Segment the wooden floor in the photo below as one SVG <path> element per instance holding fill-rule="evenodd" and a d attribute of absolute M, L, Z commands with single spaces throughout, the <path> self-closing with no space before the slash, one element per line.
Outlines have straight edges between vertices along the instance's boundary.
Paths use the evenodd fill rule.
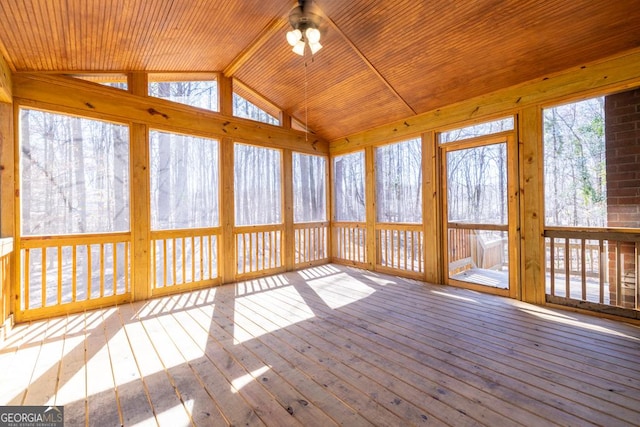
<path fill-rule="evenodd" d="M 640 426 L 640 328 L 619 322 L 533 306 L 516 301 L 460 289 L 430 285 L 334 265 L 329 265 L 274 277 L 16 326 L 0 348 L 0 405 L 64 405 L 66 425 L 115 426 L 119 425 L 204 426 L 232 425 L 379 426 L 429 425 Z"/>

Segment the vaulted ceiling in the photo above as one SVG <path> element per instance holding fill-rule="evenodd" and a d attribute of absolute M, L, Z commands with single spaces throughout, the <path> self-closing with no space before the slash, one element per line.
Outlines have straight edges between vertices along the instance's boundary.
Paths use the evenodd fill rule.
<path fill-rule="evenodd" d="M 14 72 L 70 73 L 147 71 L 164 72 L 221 72 L 239 81 L 303 122 L 307 104 L 308 126 L 328 141 L 557 72 L 640 47 L 640 0 L 595 1 L 591 0 L 443 0 L 416 1 L 400 0 L 319 0 L 315 2 L 325 16 L 321 50 L 313 58 L 294 55 L 284 37 L 289 28 L 288 13 L 298 2 L 291 0 L 1 0 L 0 5 L 0 50 Z"/>

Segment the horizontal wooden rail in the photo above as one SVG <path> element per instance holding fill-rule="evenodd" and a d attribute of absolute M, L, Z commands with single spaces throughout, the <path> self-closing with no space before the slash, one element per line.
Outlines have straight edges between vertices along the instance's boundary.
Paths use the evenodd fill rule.
<path fill-rule="evenodd" d="M 220 235 L 222 231 L 222 227 L 212 227 L 210 228 L 197 228 L 183 229 L 161 230 L 152 230 L 150 233 L 151 239 L 157 240 L 171 238 L 194 237 L 202 236 L 207 235 Z"/>
<path fill-rule="evenodd" d="M 171 230 L 159 230 L 150 232 L 151 242 L 150 258 L 151 290 L 153 295 L 163 294 L 206 286 L 216 283 L 219 277 L 218 270 L 219 251 L 221 228 L 206 228 Z"/>
<path fill-rule="evenodd" d="M 375 223 L 375 230 L 390 230 L 411 231 L 416 231 L 422 229 L 422 224 L 410 223 Z"/>
<path fill-rule="evenodd" d="M 508 231 L 508 225 L 504 224 L 491 224 L 469 223 L 449 222 L 447 225 L 449 229 L 459 229 L 472 230 L 495 231 Z"/>
<path fill-rule="evenodd" d="M 28 236 L 20 238 L 20 249 L 66 246 L 88 244 L 104 244 L 118 242 L 126 242 L 131 240 L 131 234 L 128 232 L 124 233 L 103 233 L 89 234 L 37 237 L 39 236 Z"/>
<path fill-rule="evenodd" d="M 233 230 L 235 234 L 251 233 L 256 232 L 267 232 L 275 230 L 284 230 L 283 224 L 268 224 L 264 225 L 260 225 L 238 226 L 234 227 Z"/>
<path fill-rule="evenodd" d="M 547 227 L 544 232 L 544 236 L 549 237 L 579 239 L 610 240 L 621 241 L 627 241 L 631 242 L 640 241 L 640 229 L 622 228 L 584 228 L 562 227 Z"/>

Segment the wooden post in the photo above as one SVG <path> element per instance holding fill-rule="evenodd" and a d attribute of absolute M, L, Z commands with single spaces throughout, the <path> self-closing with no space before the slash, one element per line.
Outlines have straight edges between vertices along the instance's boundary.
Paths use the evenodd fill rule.
<path fill-rule="evenodd" d="M 520 153 L 522 197 L 520 199 L 521 225 L 521 265 L 522 277 L 521 300 L 536 304 L 543 304 L 545 300 L 544 232 L 543 223 L 543 176 L 542 169 L 543 165 L 542 148 L 542 118 L 540 106 L 533 106 L 521 110 L 519 124 L 520 128 L 519 137 Z"/>
<path fill-rule="evenodd" d="M 15 190 L 14 185 L 14 142 L 15 144 L 13 131 L 14 111 L 12 104 L 4 103 L 0 103 L 0 195 L 1 199 L 0 214 L 0 237 L 14 237 L 14 216 L 16 211 L 14 205 L 14 194 Z"/>
<path fill-rule="evenodd" d="M 365 218 L 366 222 L 366 260 L 367 268 L 371 270 L 375 270 L 376 260 L 376 242 L 375 235 L 376 213 L 376 200 L 375 177 L 375 147 L 370 146 L 365 148 L 365 200 L 366 214 Z"/>
<path fill-rule="evenodd" d="M 219 255 L 220 275 L 222 283 L 231 283 L 235 281 L 237 265 L 236 264 L 236 253 L 234 233 L 235 214 L 234 203 L 234 141 L 230 138 L 223 138 L 220 143 L 220 169 L 221 185 L 222 189 L 221 194 L 221 209 L 222 241 L 221 250 Z"/>
<path fill-rule="evenodd" d="M 14 113 L 13 104 L 0 103 L 0 234 L 0 238 L 15 238 L 15 215 L 17 211 L 14 198 L 15 191 L 14 144 L 15 144 L 13 131 Z M 18 293 L 17 287 L 19 282 L 12 273 L 20 271 L 16 263 L 20 259 L 15 255 L 17 250 L 11 239 L 0 239 L 0 258 L 9 257 L 9 266 L 5 276 L 0 270 L 0 328 L 3 332 L 0 336 L 0 342 L 5 332 L 4 321 L 18 308 L 13 306 L 12 301 L 19 301 L 13 297 Z"/>
<path fill-rule="evenodd" d="M 14 114 L 12 89 L 13 89 L 11 69 L 2 55 L 0 55 L 0 200 L 1 204 L 0 211 L 0 237 L 12 237 L 14 241 L 4 243 L 5 248 L 12 247 L 12 252 L 9 256 L 9 270 L 6 276 L 0 273 L 0 290 L 2 294 L 0 300 L 0 327 L 4 334 L 4 322 L 18 307 L 14 307 L 13 302 L 20 303 L 15 297 L 19 291 L 19 257 L 15 255 L 18 249 L 14 244 L 18 221 L 16 217 L 18 202 L 15 184 L 15 177 L 18 171 L 18 164 L 14 157 L 16 152 L 14 148 L 18 143 L 14 136 L 14 122 L 18 117 Z M 2 251 L 0 242 L 0 254 Z"/>
<path fill-rule="evenodd" d="M 336 222 L 335 209 L 335 178 L 334 159 L 335 157 L 330 155 L 328 158 L 328 171 L 327 191 L 328 203 L 327 207 L 328 211 L 329 225 L 328 235 L 330 236 L 328 244 L 329 246 L 329 261 L 334 262 L 338 254 L 338 243 L 337 230 L 335 227 Z"/>
<path fill-rule="evenodd" d="M 335 253 L 334 251 L 333 216 L 333 180 L 331 179 L 332 173 L 332 157 L 327 154 L 326 160 L 325 177 L 326 213 L 325 213 L 328 224 L 326 235 L 326 246 L 325 250 L 329 262 L 332 262 Z"/>
<path fill-rule="evenodd" d="M 508 249 L 509 280 L 510 284 L 509 289 L 509 297 L 517 299 L 521 299 L 522 291 L 522 264 L 518 264 L 521 260 L 522 248 L 520 244 L 521 240 L 520 225 L 523 218 L 521 214 L 521 193 L 519 169 L 520 160 L 519 156 L 520 150 L 520 146 L 516 143 L 514 135 L 510 135 L 507 139 L 507 179 L 508 183 L 507 187 L 508 219 Z M 540 187 L 540 191 L 544 190 Z"/>
<path fill-rule="evenodd" d="M 227 77 L 221 73 L 218 78 L 219 94 L 219 112 L 224 115 L 229 116 L 233 116 L 233 81 L 231 77 Z"/>
<path fill-rule="evenodd" d="M 295 265 L 295 239 L 293 203 L 293 154 L 291 150 L 282 150 L 283 160 L 283 170 L 282 177 L 283 181 L 284 219 L 284 255 L 283 255 L 285 267 L 287 271 L 293 270 Z"/>
<path fill-rule="evenodd" d="M 132 245 L 131 253 L 132 271 L 132 300 L 141 300 L 148 299 L 150 295 L 150 221 L 151 215 L 150 210 L 149 129 L 147 125 L 138 123 L 133 123 L 130 128 L 131 209 L 131 223 Z M 136 95 L 146 95 L 148 90 L 148 78 L 146 73 L 133 73 L 129 75 L 128 82 L 129 91 Z"/>
<path fill-rule="evenodd" d="M 443 255 L 440 249 L 441 235 L 440 218 L 438 206 L 438 201 L 439 193 L 437 143 L 434 131 L 422 133 L 422 170 L 423 225 L 424 247 L 423 253 L 424 261 L 424 280 L 433 283 L 442 283 L 442 259 Z"/>
<path fill-rule="evenodd" d="M 285 129 L 291 129 L 291 116 L 287 113 L 284 111 L 280 111 L 280 113 L 279 117 L 281 126 Z"/>

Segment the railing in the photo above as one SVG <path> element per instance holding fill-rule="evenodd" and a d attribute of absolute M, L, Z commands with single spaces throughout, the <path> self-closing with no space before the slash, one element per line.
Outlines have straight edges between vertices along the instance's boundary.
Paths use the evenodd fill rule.
<path fill-rule="evenodd" d="M 556 303 L 566 303 L 574 305 L 571 300 L 638 310 L 640 298 L 638 284 L 638 257 L 640 246 L 640 234 L 632 230 L 627 231 L 606 229 L 576 229 L 554 228 L 545 230 L 546 264 L 546 287 L 547 299 Z M 584 304 L 580 307 L 592 308 L 589 304 Z"/>
<path fill-rule="evenodd" d="M 477 266 L 482 269 L 501 269 L 506 263 L 508 259 L 508 241 L 506 236 L 492 236 L 486 237 L 481 233 L 476 236 L 477 250 L 474 255 L 474 259 Z"/>
<path fill-rule="evenodd" d="M 571 275 L 580 275 L 585 274 L 587 278 L 599 278 L 600 272 L 601 256 L 606 253 L 606 241 L 596 241 L 580 239 L 576 240 L 575 239 L 557 238 L 559 239 L 545 238 L 545 251 L 549 256 L 553 251 L 553 257 L 548 257 L 549 261 L 546 267 L 546 272 L 557 271 L 562 271 L 568 266 Z M 568 261 L 565 267 L 565 260 Z"/>
<path fill-rule="evenodd" d="M 219 237 L 221 232 L 221 228 L 205 228 L 201 229 L 191 229 L 151 231 L 150 269 L 152 294 L 161 294 L 195 287 L 209 286 L 215 283 L 219 276 L 218 271 Z"/>
<path fill-rule="evenodd" d="M 10 302 L 11 263 L 11 255 L 13 252 L 13 238 L 0 238 L 0 329 L 3 332 L 2 326 L 11 311 Z M 0 334 L 0 342 L 3 338 Z"/>
<path fill-rule="evenodd" d="M 473 230 L 467 229 L 448 228 L 448 242 L 447 246 L 448 250 L 448 255 L 449 275 L 452 276 L 460 272 L 473 267 L 474 262 L 472 258 L 472 246 L 471 237 L 474 233 Z"/>
<path fill-rule="evenodd" d="M 234 230 L 236 245 L 237 275 L 242 276 L 259 272 L 261 273 L 280 270 L 283 266 L 282 251 L 283 226 L 280 224 L 275 225 L 269 225 L 237 227 Z"/>
<path fill-rule="evenodd" d="M 418 224 L 376 224 L 376 237 L 377 257 L 376 261 L 377 265 L 387 268 L 418 273 L 424 273 L 423 244 L 423 237 L 422 226 Z"/>
<path fill-rule="evenodd" d="M 508 229 L 507 225 L 487 224 L 448 223 L 448 248 L 449 272 L 450 276 L 471 268 L 476 268 L 488 270 L 502 270 L 508 262 Z"/>
<path fill-rule="evenodd" d="M 310 264 L 327 260 L 328 256 L 327 246 L 328 244 L 328 234 L 329 222 L 314 222 L 312 223 L 300 223 L 294 224 L 294 231 L 295 235 L 294 246 L 294 262 L 297 266 L 303 264 Z"/>
<path fill-rule="evenodd" d="M 20 241 L 20 269 L 21 274 L 20 307 L 25 320 L 39 311 L 46 312 L 47 315 L 119 302 L 128 298 L 131 291 L 130 256 L 130 245 L 131 237 L 129 233 L 101 234 L 45 237 L 23 237 Z"/>
<path fill-rule="evenodd" d="M 366 248 L 366 223 L 355 223 L 341 222 L 333 224 L 334 240 L 334 257 L 339 260 L 350 261 L 354 263 L 367 263 Z"/>

